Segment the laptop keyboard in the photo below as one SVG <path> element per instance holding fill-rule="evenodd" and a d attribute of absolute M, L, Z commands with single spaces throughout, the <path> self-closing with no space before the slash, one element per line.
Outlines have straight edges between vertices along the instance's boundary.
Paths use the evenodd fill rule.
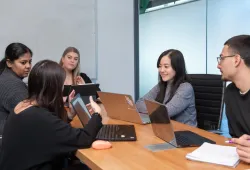
<path fill-rule="evenodd" d="M 175 132 L 176 141 L 178 145 L 185 145 L 183 146 L 188 145 L 189 141 L 188 143 L 188 138 L 187 137 L 182 135 L 179 133 L 176 134 Z"/>
<path fill-rule="evenodd" d="M 118 130 L 118 126 L 116 125 L 104 125 L 100 130 L 97 136 L 97 138 L 101 138 L 107 140 L 111 140 L 117 137 L 117 134 L 114 133 Z"/>
<path fill-rule="evenodd" d="M 205 142 L 211 143 L 214 144 L 215 142 L 211 140 L 201 136 L 197 134 L 190 131 L 176 131 L 175 134 L 177 144 L 181 146 L 199 146 L 203 144 Z"/>
<path fill-rule="evenodd" d="M 98 133 L 96 139 L 110 141 L 135 141 L 136 139 L 136 137 L 135 137 L 128 136 L 122 135 L 127 133 L 125 131 L 134 129 L 134 126 L 128 125 L 103 125 L 103 126 Z"/>

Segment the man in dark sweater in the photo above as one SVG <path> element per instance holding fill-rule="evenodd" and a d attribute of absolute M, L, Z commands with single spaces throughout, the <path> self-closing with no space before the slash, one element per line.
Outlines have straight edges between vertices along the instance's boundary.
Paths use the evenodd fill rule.
<path fill-rule="evenodd" d="M 222 75 L 222 79 L 228 81 L 233 81 L 226 89 L 225 94 L 226 114 L 228 119 L 229 132 L 232 137 L 236 137 L 231 140 L 236 144 L 236 145 L 239 156 L 241 160 L 250 163 L 250 100 L 250 46 L 250 35 L 240 35 L 231 38 L 225 42 L 224 47 L 219 57 L 217 58 L 218 62 L 218 69 L 220 69 Z"/>

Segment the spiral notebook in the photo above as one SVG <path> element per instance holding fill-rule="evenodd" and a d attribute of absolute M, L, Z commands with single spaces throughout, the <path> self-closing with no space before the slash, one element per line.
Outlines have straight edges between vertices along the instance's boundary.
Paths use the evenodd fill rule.
<path fill-rule="evenodd" d="M 239 161 L 239 157 L 236 151 L 236 147 L 229 146 L 225 146 L 207 143 L 205 142 L 198 148 L 192 152 L 187 154 L 186 157 L 186 158 L 190 160 L 203 162 L 217 164 L 226 166 L 235 167 L 238 165 Z"/>

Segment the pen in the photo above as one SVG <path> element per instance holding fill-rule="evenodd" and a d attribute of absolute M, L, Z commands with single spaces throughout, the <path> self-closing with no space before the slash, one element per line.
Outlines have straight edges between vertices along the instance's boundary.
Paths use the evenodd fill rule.
<path fill-rule="evenodd" d="M 231 140 L 226 140 L 225 143 L 229 143 L 232 144 L 235 143 Z M 249 139 L 248 141 L 250 141 Z"/>

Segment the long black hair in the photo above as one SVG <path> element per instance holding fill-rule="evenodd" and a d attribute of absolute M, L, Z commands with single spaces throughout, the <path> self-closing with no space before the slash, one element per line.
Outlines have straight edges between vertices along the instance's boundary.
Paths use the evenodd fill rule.
<path fill-rule="evenodd" d="M 30 53 L 31 57 L 33 54 L 30 48 L 29 48 L 25 45 L 21 43 L 12 43 L 10 44 L 6 47 L 5 54 L 4 58 L 0 61 L 0 74 L 2 74 L 2 73 L 7 66 L 6 61 L 8 60 L 12 62 L 27 53 Z"/>
<path fill-rule="evenodd" d="M 164 51 L 159 57 L 157 63 L 157 67 L 158 69 L 161 61 L 161 60 L 164 56 L 168 56 L 171 62 L 171 66 L 176 73 L 173 79 L 173 82 L 169 98 L 165 103 L 167 103 L 171 100 L 174 95 L 180 84 L 188 81 L 188 78 L 186 70 L 184 57 L 182 53 L 178 50 L 172 49 L 171 49 Z M 160 80 L 158 84 L 159 84 L 160 90 L 156 98 L 156 101 L 163 103 L 165 96 L 166 90 L 168 83 L 169 82 L 164 82 L 159 73 L 159 80 Z"/>
<path fill-rule="evenodd" d="M 64 108 L 62 91 L 66 74 L 63 68 L 57 63 L 53 61 L 49 60 L 43 60 L 34 65 L 29 75 L 28 82 L 28 101 L 36 101 L 38 105 L 39 106 L 47 109 L 52 112 L 56 113 L 58 117 L 65 121 L 67 120 L 67 115 Z"/>

